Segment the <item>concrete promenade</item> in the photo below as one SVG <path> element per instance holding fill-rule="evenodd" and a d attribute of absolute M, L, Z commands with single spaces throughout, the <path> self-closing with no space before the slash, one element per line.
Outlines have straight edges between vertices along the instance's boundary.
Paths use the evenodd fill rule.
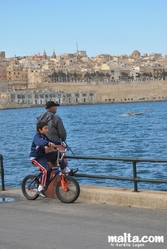
<path fill-rule="evenodd" d="M 113 188 L 108 187 L 86 186 L 81 186 L 81 192 L 78 201 L 80 201 L 86 203 L 106 204 L 110 205 L 123 206 L 132 207 L 143 208 L 152 209 L 163 210 L 167 210 L 167 192 L 160 191 L 156 191 L 142 190 L 138 192 L 133 192 L 133 190 L 131 189 Z M 10 196 L 23 196 L 21 190 L 22 189 L 14 188 L 6 188 L 5 191 L 0 191 L 0 197 L 3 193 L 3 195 Z"/>
<path fill-rule="evenodd" d="M 40 197 L 34 201 L 28 201 L 23 197 L 20 189 L 10 189 L 6 187 L 5 191 L 0 191 L 0 249 L 81 249 L 97 249 L 122 248 L 167 249 L 167 230 L 166 228 L 167 214 L 166 210 L 157 210 L 158 206 L 154 206 L 146 208 L 146 200 L 141 202 L 142 198 L 152 200 L 152 206 L 155 202 L 162 203 L 158 207 L 162 209 L 163 199 L 167 202 L 166 193 L 157 192 L 152 194 L 150 191 L 135 193 L 129 190 L 95 187 L 81 186 L 81 193 L 80 197 L 75 203 L 69 204 L 62 204 L 59 200 L 48 198 L 44 199 Z M 139 242 L 114 243 L 108 242 L 108 236 L 123 236 L 128 234 L 131 236 L 137 236 L 141 239 L 144 235 L 150 237 L 152 241 L 155 236 L 162 236 L 164 240 L 160 243 L 152 242 L 143 243 Z M 135 204 L 136 208 L 132 208 L 135 198 L 140 200 L 140 206 Z"/>
<path fill-rule="evenodd" d="M 114 188 L 109 187 L 87 186 L 83 186 L 82 184 L 81 188 L 81 192 L 78 201 L 80 202 L 89 203 L 104 204 L 120 206 L 134 207 L 141 208 L 153 209 L 162 210 L 167 210 L 167 192 L 165 191 L 156 191 L 142 190 L 138 192 L 132 192 L 134 191 L 130 189 Z M 7 187 L 5 191 L 0 191 L 0 197 L 3 193 L 3 195 L 10 196 L 22 196 L 22 194 L 21 189 L 8 188 Z"/>

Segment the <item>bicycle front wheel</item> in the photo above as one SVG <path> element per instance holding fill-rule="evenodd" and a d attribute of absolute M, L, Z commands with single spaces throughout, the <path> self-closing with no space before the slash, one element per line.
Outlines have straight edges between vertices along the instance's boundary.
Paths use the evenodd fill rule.
<path fill-rule="evenodd" d="M 61 202 L 66 203 L 71 203 L 75 201 L 76 201 L 79 196 L 80 192 L 80 187 L 77 181 L 73 178 L 69 176 L 65 176 L 65 181 L 67 185 L 67 189 L 65 191 L 63 188 L 61 184 L 61 179 L 57 184 L 55 189 L 55 193 L 57 197 Z"/>
<path fill-rule="evenodd" d="M 21 187 L 23 195 L 29 200 L 34 200 L 38 198 L 39 194 L 37 194 L 38 186 L 39 186 L 39 182 L 37 178 L 33 175 L 29 175 L 27 176 L 23 179 Z"/>

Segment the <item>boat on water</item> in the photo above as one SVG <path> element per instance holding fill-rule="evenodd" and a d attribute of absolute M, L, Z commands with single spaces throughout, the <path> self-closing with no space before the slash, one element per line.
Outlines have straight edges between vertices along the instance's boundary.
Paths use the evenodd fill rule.
<path fill-rule="evenodd" d="M 130 116 L 141 115 L 145 115 L 145 113 L 143 112 L 132 112 L 134 111 L 126 113 Z"/>
<path fill-rule="evenodd" d="M 146 115 L 146 108 L 144 108 L 144 112 L 133 112 L 135 111 L 128 112 L 126 113 L 130 116 L 141 115 Z"/>

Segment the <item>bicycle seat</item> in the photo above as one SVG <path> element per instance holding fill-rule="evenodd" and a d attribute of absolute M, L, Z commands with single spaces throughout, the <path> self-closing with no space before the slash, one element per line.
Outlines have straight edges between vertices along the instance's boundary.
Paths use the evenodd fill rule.
<path fill-rule="evenodd" d="M 56 148 L 61 152 L 66 152 L 66 147 L 65 146 L 61 144 L 62 145 L 56 145 Z"/>

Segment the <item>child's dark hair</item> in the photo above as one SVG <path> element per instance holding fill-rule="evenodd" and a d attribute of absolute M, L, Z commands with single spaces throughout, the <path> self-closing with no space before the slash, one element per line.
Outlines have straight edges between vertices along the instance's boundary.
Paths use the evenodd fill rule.
<path fill-rule="evenodd" d="M 36 126 L 37 131 L 39 131 L 40 128 L 41 130 L 44 126 L 49 125 L 45 122 L 41 122 L 43 121 L 39 122 L 38 122 Z"/>

